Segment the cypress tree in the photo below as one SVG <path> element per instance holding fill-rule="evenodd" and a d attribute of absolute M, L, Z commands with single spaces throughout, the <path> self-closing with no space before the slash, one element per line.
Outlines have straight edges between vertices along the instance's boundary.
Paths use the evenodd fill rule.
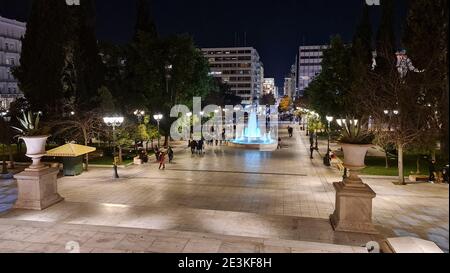
<path fill-rule="evenodd" d="M 63 68 L 65 61 L 65 43 L 67 39 L 67 6 L 64 1 L 42 0 L 34 0 L 32 6 L 25 35 L 23 39 L 20 65 L 13 71 L 14 75 L 18 80 L 20 88 L 29 102 L 32 109 L 36 111 L 41 110 L 47 114 L 51 114 L 61 108 L 61 102 L 63 98 L 63 86 L 61 81 Z"/>
<path fill-rule="evenodd" d="M 358 26 L 355 34 L 353 40 L 351 51 L 350 77 L 352 82 L 349 95 L 345 97 L 345 107 L 349 113 L 355 117 L 362 118 L 365 110 L 357 100 L 365 99 L 366 83 L 367 77 L 372 64 L 372 28 L 370 18 L 369 9 L 367 5 L 364 5 L 361 20 Z"/>
<path fill-rule="evenodd" d="M 95 30 L 95 12 L 94 1 L 90 0 L 84 0 L 80 6 L 74 6 L 73 14 L 75 25 L 75 29 L 73 37 L 74 41 L 70 44 L 74 46 L 73 50 L 74 54 L 74 65 L 76 73 L 76 85 L 75 104 L 79 110 L 91 109 L 99 104 L 97 93 L 99 89 L 102 85 L 104 80 L 104 69 L 100 55 Z"/>
<path fill-rule="evenodd" d="M 140 39 L 139 38 L 140 33 L 144 33 L 150 36 L 151 38 L 156 39 L 158 36 L 156 26 L 153 19 L 151 15 L 150 6 L 150 4 L 148 0 L 138 0 L 137 3 L 137 18 L 135 26 L 134 40 Z"/>
<path fill-rule="evenodd" d="M 353 45 L 358 45 L 352 51 L 352 55 L 356 55 L 361 54 L 362 60 L 365 64 L 371 64 L 372 60 L 372 25 L 371 27 L 369 8 L 367 5 L 364 5 L 361 20 L 358 26 L 355 34 L 353 38 Z"/>
<path fill-rule="evenodd" d="M 394 0 L 382 0 L 381 3 L 382 14 L 381 15 L 381 22 L 378 30 L 377 37 L 376 47 L 377 55 L 377 71 L 381 73 L 389 73 L 392 69 L 392 65 L 395 65 L 396 61 L 395 58 L 396 48 L 396 44 L 394 26 Z"/>

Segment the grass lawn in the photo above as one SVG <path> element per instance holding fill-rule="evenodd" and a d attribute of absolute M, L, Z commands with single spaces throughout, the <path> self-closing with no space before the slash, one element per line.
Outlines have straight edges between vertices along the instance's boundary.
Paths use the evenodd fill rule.
<path fill-rule="evenodd" d="M 111 157 L 99 157 L 101 158 L 89 159 L 89 164 L 92 165 L 111 165 L 112 167 L 113 158 Z M 123 159 L 123 164 L 121 165 L 126 165 L 133 162 L 133 159 Z"/>
<path fill-rule="evenodd" d="M 398 176 L 398 168 L 397 159 L 389 159 L 390 168 L 387 169 L 385 166 L 385 158 L 381 157 L 366 157 L 365 161 L 367 168 L 362 171 L 362 174 L 369 175 L 394 176 Z M 416 173 L 416 156 L 410 156 L 406 155 L 404 159 L 404 176 L 410 176 L 411 172 Z M 420 160 L 420 166 L 421 174 L 428 175 L 428 162 L 424 160 Z"/>

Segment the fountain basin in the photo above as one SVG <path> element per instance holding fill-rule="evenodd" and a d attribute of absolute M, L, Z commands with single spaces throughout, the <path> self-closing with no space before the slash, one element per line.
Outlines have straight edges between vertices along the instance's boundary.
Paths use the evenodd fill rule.
<path fill-rule="evenodd" d="M 256 150 L 267 151 L 271 151 L 276 150 L 278 145 L 276 141 L 271 140 L 253 139 L 255 140 L 245 139 L 237 139 L 230 142 L 229 145 L 231 147 L 245 149 Z"/>

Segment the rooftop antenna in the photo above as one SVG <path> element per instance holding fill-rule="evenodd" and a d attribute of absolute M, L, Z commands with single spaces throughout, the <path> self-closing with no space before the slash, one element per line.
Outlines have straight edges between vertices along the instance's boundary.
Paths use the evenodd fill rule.
<path fill-rule="evenodd" d="M 244 32 L 244 47 L 248 46 L 247 45 L 247 34 L 248 33 Z"/>

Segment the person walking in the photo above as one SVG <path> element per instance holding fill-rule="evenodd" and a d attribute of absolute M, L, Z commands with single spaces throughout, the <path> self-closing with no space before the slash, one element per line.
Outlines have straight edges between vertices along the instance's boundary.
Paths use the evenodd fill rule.
<path fill-rule="evenodd" d="M 197 147 L 197 142 L 196 140 L 192 140 L 190 143 L 190 146 L 192 155 L 194 155 L 196 151 Z"/>
<path fill-rule="evenodd" d="M 166 154 L 166 150 L 165 152 L 164 150 L 160 152 L 160 157 L 159 155 L 160 160 L 160 163 L 159 170 L 165 170 L 165 166 Z"/>
<path fill-rule="evenodd" d="M 278 139 L 278 145 L 277 149 L 282 149 L 282 140 L 280 136 Z"/>
<path fill-rule="evenodd" d="M 310 133 L 309 137 L 310 135 L 309 141 L 310 139 L 310 159 L 314 159 L 313 154 L 315 149 L 314 144 L 314 134 L 315 133 L 311 132 Z"/>
<path fill-rule="evenodd" d="M 159 160 L 160 151 L 158 146 L 155 146 L 154 151 L 155 156 L 156 158 L 157 163 Z"/>
<path fill-rule="evenodd" d="M 288 127 L 288 131 L 290 139 L 291 138 L 293 137 L 293 127 L 289 126 Z"/>
<path fill-rule="evenodd" d="M 429 172 L 430 176 L 429 177 L 429 181 L 430 183 L 434 183 L 435 181 L 436 165 L 436 161 L 433 159 L 432 159 L 429 165 Z"/>
<path fill-rule="evenodd" d="M 204 141 L 202 138 L 198 143 L 197 149 L 199 154 L 203 154 L 204 145 Z"/>
<path fill-rule="evenodd" d="M 169 163 L 172 163 L 174 157 L 174 153 L 172 147 L 169 146 L 168 151 Z"/>
<path fill-rule="evenodd" d="M 220 142 L 222 142 L 219 144 L 223 145 L 221 144 L 224 143 L 226 144 L 226 131 L 224 128 L 222 131 L 221 137 L 222 137 Z"/>

